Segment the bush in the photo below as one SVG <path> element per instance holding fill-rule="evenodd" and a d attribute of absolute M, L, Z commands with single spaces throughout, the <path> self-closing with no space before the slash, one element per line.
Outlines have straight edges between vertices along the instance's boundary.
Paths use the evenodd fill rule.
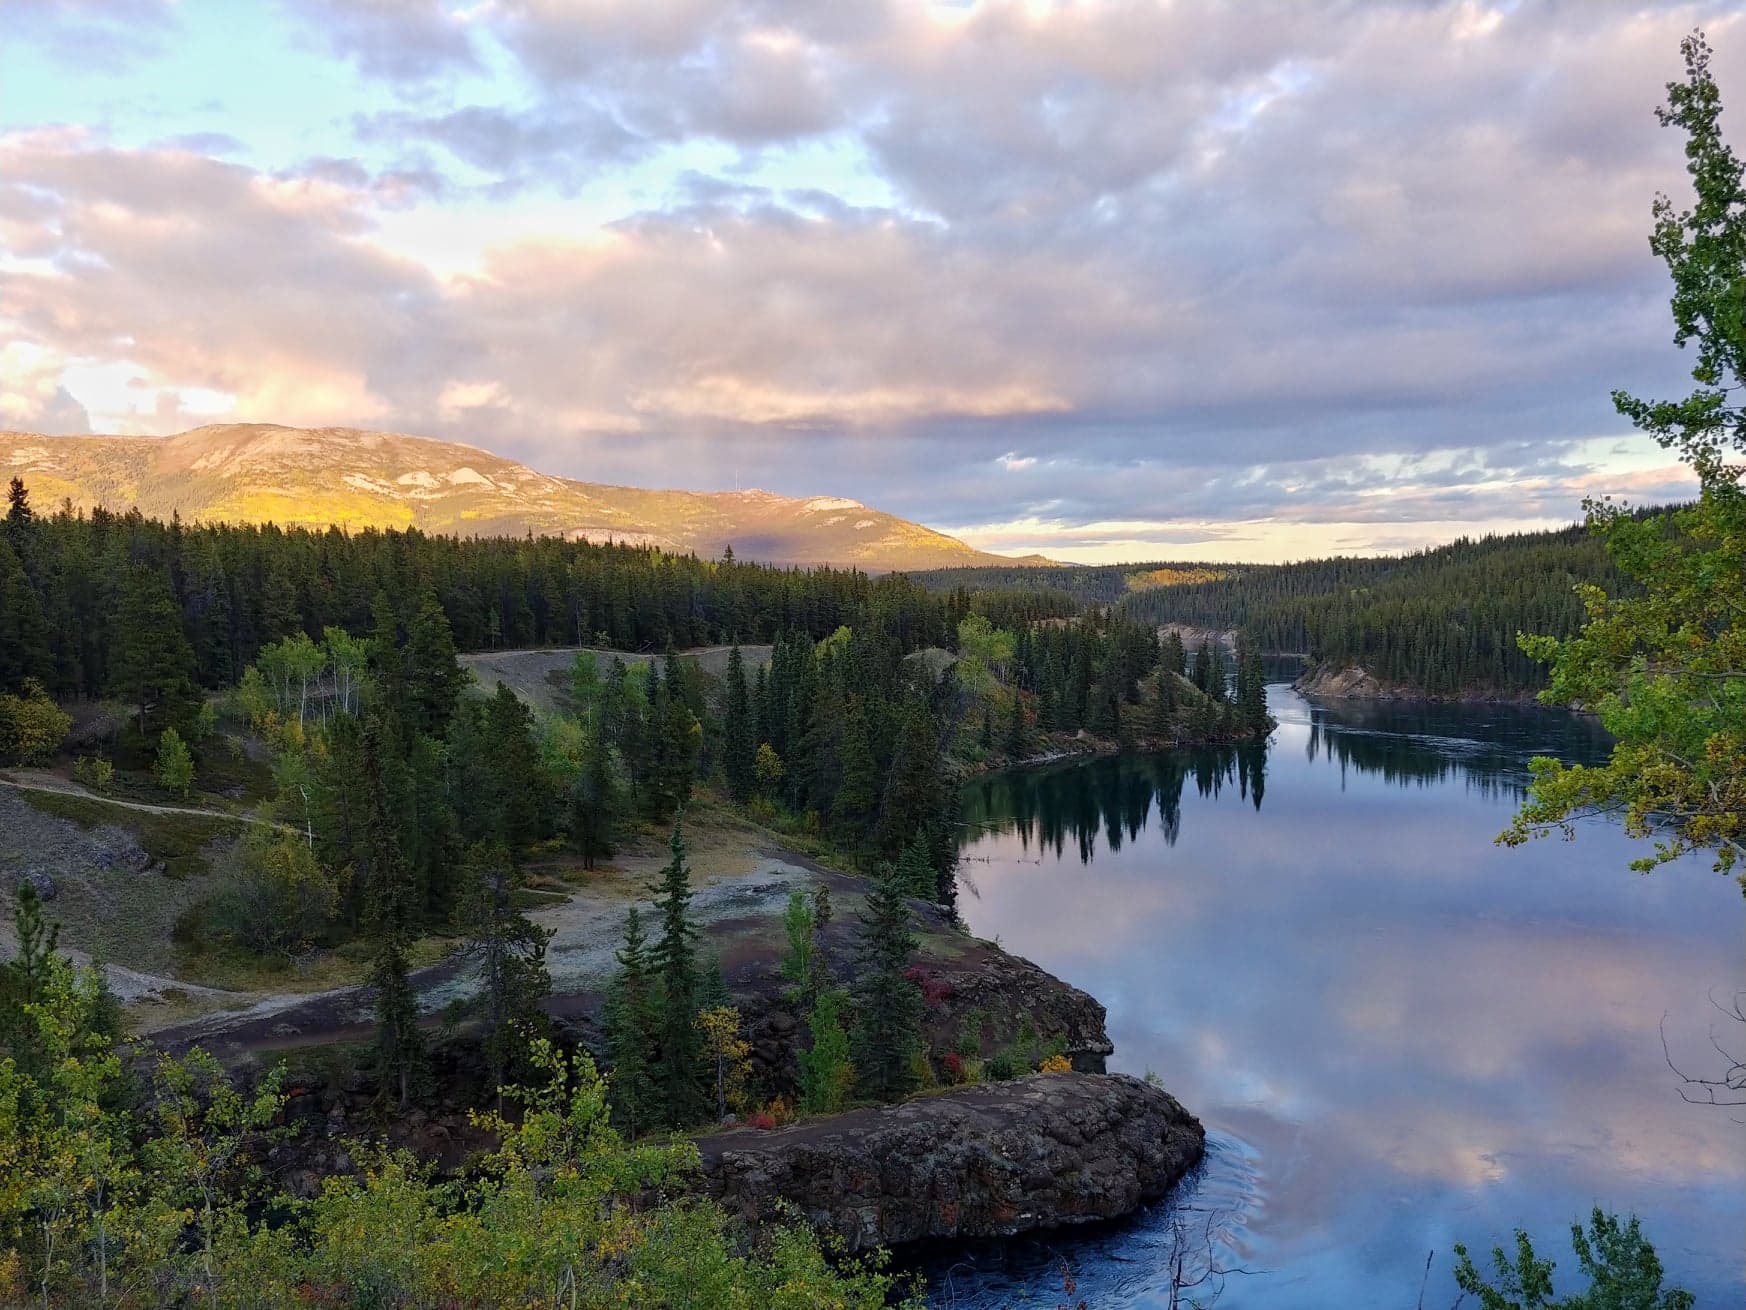
<path fill-rule="evenodd" d="M 73 768 L 73 775 L 75 779 L 95 791 L 106 793 L 113 787 L 115 770 L 113 764 L 105 758 L 80 756 L 75 762 Z"/>
<path fill-rule="evenodd" d="M 320 867 L 304 841 L 292 834 L 257 826 L 237 850 L 235 874 L 211 904 L 208 917 L 213 934 L 257 955 L 290 958 L 309 947 L 325 928 L 337 904 L 338 888 Z"/>
<path fill-rule="evenodd" d="M 59 708 L 40 683 L 33 679 L 25 679 L 22 686 L 22 694 L 0 694 L 0 760 L 27 766 L 41 766 L 53 759 L 71 726 L 72 718 Z"/>

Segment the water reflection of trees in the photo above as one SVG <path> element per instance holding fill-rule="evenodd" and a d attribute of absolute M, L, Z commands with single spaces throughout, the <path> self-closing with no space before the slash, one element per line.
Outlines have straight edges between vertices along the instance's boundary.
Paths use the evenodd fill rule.
<path fill-rule="evenodd" d="M 1527 760 L 1534 754 L 1554 755 L 1575 763 L 1605 759 L 1609 739 L 1596 722 L 1568 714 L 1514 706 L 1486 707 L 1424 703 L 1318 702 L 1313 705 L 1304 749 L 1311 763 L 1322 757 L 1345 772 L 1348 768 L 1399 785 L 1430 785 L 1456 781 L 1483 796 L 1520 797 L 1529 779 Z"/>
<path fill-rule="evenodd" d="M 964 789 L 962 815 L 966 841 L 988 831 L 1017 832 L 1026 851 L 1036 848 L 1059 857 L 1072 845 L 1082 862 L 1090 863 L 1101 839 L 1113 852 L 1135 839 L 1156 819 L 1166 842 L 1173 845 L 1179 835 L 1183 790 L 1191 785 L 1202 796 L 1217 797 L 1230 790 L 1259 809 L 1265 793 L 1266 747 L 1258 742 L 1239 745 L 1119 757 L 1012 771 L 971 781 Z"/>
<path fill-rule="evenodd" d="M 1116 852 L 1156 821 L 1167 843 L 1174 844 L 1180 831 L 1183 790 L 1191 785 L 1200 796 L 1218 797 L 1230 790 L 1259 809 L 1266 789 L 1267 746 L 1248 744 L 1079 761 L 990 775 L 964 787 L 962 816 L 966 843 L 988 831 L 1015 832 L 1025 846 L 1060 856 L 1071 846 L 1088 863 L 1101 842 Z M 1555 755 L 1574 763 L 1604 759 L 1609 742 L 1593 721 L 1535 708 L 1396 703 L 1320 702 L 1274 737 L 1273 749 L 1282 749 L 1301 733 L 1308 759 L 1403 786 L 1427 786 L 1458 782 L 1485 796 L 1517 797 L 1527 784 L 1527 759 L 1536 754 Z"/>

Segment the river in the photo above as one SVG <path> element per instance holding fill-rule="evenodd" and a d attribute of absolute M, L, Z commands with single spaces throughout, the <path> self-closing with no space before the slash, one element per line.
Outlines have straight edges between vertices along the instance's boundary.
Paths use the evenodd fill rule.
<path fill-rule="evenodd" d="M 1207 1162 L 1165 1204 L 1097 1232 L 958 1247 L 928 1264 L 935 1306 L 1169 1306 L 1174 1263 L 1196 1298 L 1230 1309 L 1355 1306 L 1447 1306 L 1456 1298 L 1450 1247 L 1459 1240 L 1481 1253 L 1523 1225 L 1564 1275 L 1576 1269 L 1567 1229 L 1594 1206 L 1639 1214 L 1669 1273 L 1712 1308 L 1745 1305 L 1746 1112 L 1689 1105 L 1663 1055 L 1662 1018 L 1673 1058 L 1696 1074 L 1722 1071 L 1708 1031 L 1739 1048 L 1746 1030 L 1710 1007 L 1746 985 L 1741 892 L 1695 857 L 1643 877 L 1625 866 L 1641 849 L 1606 820 L 1584 823 L 1575 842 L 1546 839 L 1512 851 L 1492 844 L 1514 809 L 1534 753 L 1593 760 L 1606 748 L 1588 722 L 1541 708 L 1313 704 L 1277 685 L 1268 690 L 1279 727 L 1266 748 L 1187 751 L 1022 769 L 976 781 L 965 790 L 960 909 L 969 927 L 1095 994 L 1108 1008 L 1114 1071 L 1156 1074 L 1210 1129 Z M 1062 1296 L 1063 1261 L 1078 1288 Z"/>

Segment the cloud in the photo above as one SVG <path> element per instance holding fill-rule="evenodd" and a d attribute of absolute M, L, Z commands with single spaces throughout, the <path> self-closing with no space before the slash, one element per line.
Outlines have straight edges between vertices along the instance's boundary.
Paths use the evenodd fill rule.
<path fill-rule="evenodd" d="M 477 66 L 464 12 L 455 11 L 440 0 L 280 0 L 282 4 L 320 33 L 333 52 L 353 62 L 365 75 L 406 83 L 424 83 Z"/>
<path fill-rule="evenodd" d="M 996 540 L 1100 550 L 1221 540 L 1218 525 L 1271 522 L 1315 540 L 1397 541 L 1451 522 L 1565 521 L 1595 487 L 1659 496 L 1683 483 L 1589 440 L 1626 430 L 1606 399 L 1612 387 L 1676 395 L 1686 363 L 1669 346 L 1664 277 L 1644 243 L 1651 195 L 1684 186 L 1678 139 L 1650 114 L 1677 68 L 1677 38 L 1700 19 L 1710 29 L 1725 97 L 1746 84 L 1746 28 L 1739 6 L 1262 3 L 1241 13 L 1202 6 L 874 3 L 835 7 L 781 0 L 484 0 L 478 4 L 285 0 L 319 58 L 345 58 L 365 76 L 355 104 L 337 106 L 359 148 L 268 162 L 212 135 L 130 150 L 76 128 L 18 131 L 0 146 L 0 318 L 17 340 L 74 370 L 123 361 L 167 395 L 234 396 L 238 415 L 282 421 L 367 423 L 485 442 L 556 472 L 640 482 L 740 486 L 749 467 L 780 491 L 840 493 Z M 99 420 L 155 431 L 181 412 L 87 380 L 89 371 L 53 379 Z M 148 31 L 169 9 L 138 0 L 107 9 Z M 64 27 L 73 8 L 32 0 L 33 21 Z"/>

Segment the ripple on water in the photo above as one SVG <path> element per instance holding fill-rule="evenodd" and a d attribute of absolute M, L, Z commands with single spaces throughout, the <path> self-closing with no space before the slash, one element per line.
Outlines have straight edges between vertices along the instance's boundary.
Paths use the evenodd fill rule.
<path fill-rule="evenodd" d="M 1209 1130 L 1205 1158 L 1165 1199 L 1122 1221 L 1001 1241 L 984 1241 L 952 1246 L 949 1254 L 928 1253 L 914 1263 L 929 1281 L 928 1303 L 943 1310 L 1007 1310 L 1055 1303 L 1041 1288 L 1062 1291 L 1062 1272 L 1069 1270 L 1076 1286 L 1070 1304 L 1137 1310 L 1168 1306 L 1179 1252 L 1183 1281 L 1221 1278 L 1217 1272 L 1254 1267 L 1252 1229 L 1265 1208 L 1265 1180 L 1259 1153 L 1252 1145 L 1228 1132 Z M 1216 1283 L 1202 1282 L 1201 1297 L 1207 1299 Z"/>

